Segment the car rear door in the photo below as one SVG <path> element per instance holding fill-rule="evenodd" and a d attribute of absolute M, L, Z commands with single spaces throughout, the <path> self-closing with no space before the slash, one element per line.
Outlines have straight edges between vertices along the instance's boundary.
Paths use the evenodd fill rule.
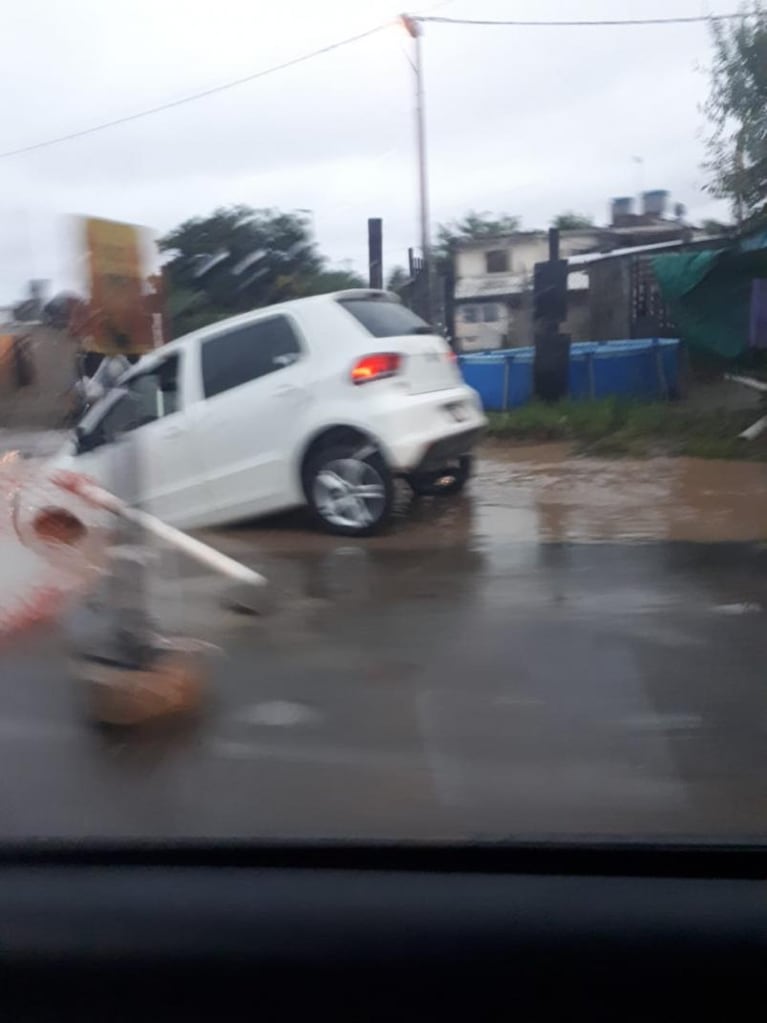
<path fill-rule="evenodd" d="M 225 521 L 273 511 L 297 502 L 300 495 L 289 458 L 309 396 L 306 386 L 306 350 L 293 319 L 284 313 L 225 330 L 201 342 L 201 366 L 204 401 L 199 419 L 202 456 L 212 496 L 212 512 L 214 521 Z"/>

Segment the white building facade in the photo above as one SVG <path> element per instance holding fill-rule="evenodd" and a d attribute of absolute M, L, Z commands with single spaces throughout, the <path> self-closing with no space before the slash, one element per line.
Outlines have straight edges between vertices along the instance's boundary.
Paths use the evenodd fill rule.
<path fill-rule="evenodd" d="M 455 337 L 458 349 L 465 352 L 532 345 L 532 290 L 534 265 L 549 258 L 548 232 L 543 231 L 510 233 L 485 239 L 461 241 L 455 249 Z M 586 272 L 574 272 L 568 278 L 570 314 L 562 329 L 577 336 L 580 321 L 579 312 L 587 307 L 589 279 Z M 598 250 L 603 232 L 596 229 L 565 231 L 560 233 L 560 254 L 562 258 Z"/>

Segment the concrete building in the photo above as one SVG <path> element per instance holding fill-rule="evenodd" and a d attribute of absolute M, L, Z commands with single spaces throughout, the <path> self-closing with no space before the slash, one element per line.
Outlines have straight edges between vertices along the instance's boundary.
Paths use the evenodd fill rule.
<path fill-rule="evenodd" d="M 455 336 L 461 352 L 520 346 L 532 344 L 532 283 L 535 263 L 548 259 L 548 235 L 546 231 L 514 232 L 486 239 L 461 241 L 455 249 Z M 568 280 L 570 315 L 565 329 L 576 335 L 581 329 L 583 317 L 582 310 L 587 310 L 588 275 L 584 273 L 570 273 Z M 601 231 L 595 229 L 561 232 L 560 251 L 563 258 L 582 253 L 598 251 Z"/>
<path fill-rule="evenodd" d="M 652 267 L 654 256 L 682 251 L 688 252 L 725 245 L 729 240 L 725 237 L 702 236 L 683 240 L 659 242 L 570 257 L 568 261 L 569 274 L 588 275 L 588 296 L 589 340 L 600 341 L 637 338 L 678 336 L 678 330 L 666 305 Z"/>
<path fill-rule="evenodd" d="M 464 352 L 533 345 L 532 288 L 534 265 L 548 259 L 548 233 L 540 231 L 519 231 L 499 236 L 458 242 L 454 255 L 454 333 L 458 349 Z M 587 259 L 579 267 L 577 257 L 597 253 L 604 254 L 634 246 L 689 242 L 702 236 L 683 222 L 684 209 L 677 204 L 674 220 L 666 217 L 668 192 L 656 190 L 642 194 L 640 213 L 634 213 L 633 198 L 612 199 L 609 226 L 560 232 L 560 256 L 569 260 L 572 268 L 568 276 L 568 318 L 561 328 L 575 340 L 594 340 L 592 317 L 596 308 L 610 302 L 610 284 L 605 267 L 590 276 Z M 602 297 L 591 294 L 597 281 L 606 288 Z M 607 326 L 602 312 L 599 332 L 603 334 Z"/>

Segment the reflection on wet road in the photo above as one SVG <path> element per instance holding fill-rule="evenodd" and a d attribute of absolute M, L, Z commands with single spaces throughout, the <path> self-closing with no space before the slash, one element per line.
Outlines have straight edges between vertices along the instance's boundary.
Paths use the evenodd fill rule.
<path fill-rule="evenodd" d="M 497 445 L 489 447 L 483 469 L 481 528 L 494 536 L 545 541 L 630 540 L 680 540 L 693 541 L 758 540 L 767 536 L 767 472 L 762 464 L 682 458 L 608 460 L 588 458 L 569 458 L 567 445 L 551 444 L 514 449 Z"/>
<path fill-rule="evenodd" d="M 758 465 L 674 460 L 638 462 L 565 459 L 562 448 L 549 446 L 531 451 L 487 449 L 471 494 L 459 499 L 421 501 L 404 511 L 390 536 L 354 543 L 306 531 L 299 516 L 204 535 L 222 549 L 264 571 L 273 582 L 273 610 L 258 619 L 236 616 L 219 607 L 220 584 L 169 557 L 153 586 L 153 610 L 168 627 L 183 628 L 217 644 L 209 709 L 198 724 L 133 737 L 101 735 L 84 725 L 63 666 L 61 637 L 52 634 L 5 653 L 0 690 L 0 767 L 6 780 L 0 800 L 0 828 L 5 836 L 498 838 L 532 834 L 715 835 L 764 836 L 767 700 L 763 679 L 767 552 L 767 473 Z"/>

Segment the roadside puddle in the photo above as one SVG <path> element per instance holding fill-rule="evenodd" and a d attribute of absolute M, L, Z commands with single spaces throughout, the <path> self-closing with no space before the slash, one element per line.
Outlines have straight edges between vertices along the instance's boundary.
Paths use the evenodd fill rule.
<path fill-rule="evenodd" d="M 562 443 L 512 446 L 495 443 L 485 445 L 474 486 L 475 530 L 495 538 L 549 541 L 612 541 L 672 540 L 706 542 L 727 541 L 756 541 L 767 539 L 767 466 L 760 463 L 683 458 L 625 459 L 608 460 L 572 456 L 568 445 Z"/>

